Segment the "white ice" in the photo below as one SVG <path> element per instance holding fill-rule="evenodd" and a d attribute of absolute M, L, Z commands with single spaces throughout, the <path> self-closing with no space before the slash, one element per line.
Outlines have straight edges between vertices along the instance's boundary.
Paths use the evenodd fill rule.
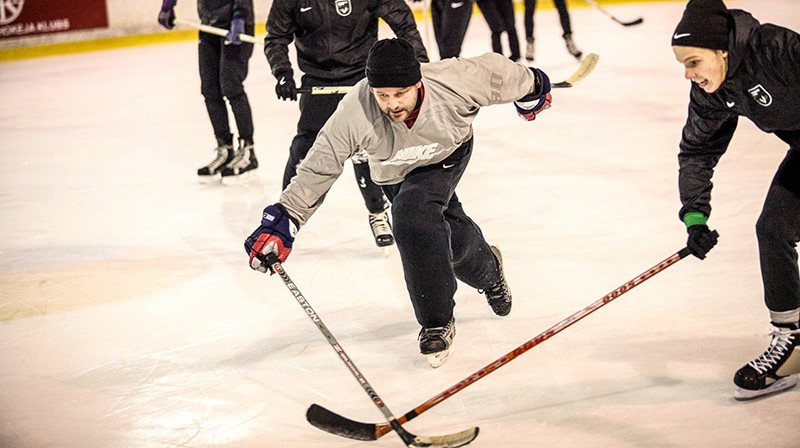
<path fill-rule="evenodd" d="M 277 101 L 265 58 L 256 48 L 246 86 L 254 111 L 260 179 L 247 187 L 201 186 L 194 170 L 212 159 L 214 142 L 199 89 L 194 41 L 187 41 L 1 63 L 0 75 L 0 447 L 402 447 L 394 433 L 373 442 L 357 442 L 322 432 L 305 422 L 306 408 L 315 402 L 352 419 L 378 423 L 383 417 L 279 279 L 249 270 L 242 242 L 259 222 L 261 210 L 278 198 L 283 167 L 298 115 L 296 103 Z M 458 192 L 468 213 L 479 223 L 488 240 L 502 249 L 515 306 L 507 319 L 493 316 L 483 297 L 462 283 L 457 293 L 455 356 L 436 371 L 418 353 L 417 332 L 396 249 L 386 257 L 369 235 L 366 213 L 349 166 L 321 209 L 301 231 L 285 269 L 394 414 L 399 417 L 683 248 L 686 230 L 678 219 L 677 147 L 686 113 L 689 84 L 669 48 L 670 35 L 681 15 L 683 2 L 609 4 L 606 9 L 623 20 L 644 16 L 643 25 L 624 28 L 590 6 L 571 9 L 576 43 L 602 57 L 595 71 L 576 88 L 554 91 L 554 106 L 532 123 L 520 121 L 511 105 L 484 108 L 475 124 L 475 152 Z M 705 261 L 686 258 L 405 425 L 411 432 L 437 436 L 476 425 L 482 428 L 474 447 L 574 446 L 579 447 L 800 447 L 800 389 L 751 403 L 733 400 L 733 372 L 766 349 L 769 317 L 763 302 L 754 226 L 766 189 L 788 146 L 742 119 L 729 151 L 716 171 L 711 223 L 721 240 Z M 536 12 L 537 64 L 556 81 L 567 77 L 578 65 L 565 50 L 554 8 Z M 750 10 L 758 19 L 800 30 L 800 9 L 796 0 L 729 0 L 729 7 Z M 480 16 L 474 16 L 462 55 L 476 55 L 489 50 L 488 28 Z"/>

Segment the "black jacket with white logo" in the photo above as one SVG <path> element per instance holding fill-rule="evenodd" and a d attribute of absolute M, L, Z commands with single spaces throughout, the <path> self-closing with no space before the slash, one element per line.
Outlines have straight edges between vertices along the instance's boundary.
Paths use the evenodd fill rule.
<path fill-rule="evenodd" d="M 688 212 L 700 212 L 709 217 L 713 169 L 725 152 L 737 126 L 738 116 L 748 117 L 760 130 L 775 134 L 792 147 L 800 149 L 800 35 L 791 30 L 771 24 L 761 24 L 746 11 L 730 10 L 733 20 L 729 42 L 728 71 L 725 80 L 716 92 L 709 94 L 692 82 L 688 117 L 683 130 L 679 156 L 679 185 L 682 207 L 679 214 L 681 218 Z"/>
<path fill-rule="evenodd" d="M 303 73 L 319 78 L 333 80 L 347 78 L 364 71 L 369 50 L 378 37 L 378 18 L 382 19 L 389 25 L 396 35 L 410 42 L 414 48 L 420 62 L 428 62 L 427 54 L 419 34 L 412 12 L 403 0 L 274 0 L 269 12 L 266 26 L 265 53 L 273 74 L 292 72 L 288 46 L 294 39 L 299 68 Z"/>

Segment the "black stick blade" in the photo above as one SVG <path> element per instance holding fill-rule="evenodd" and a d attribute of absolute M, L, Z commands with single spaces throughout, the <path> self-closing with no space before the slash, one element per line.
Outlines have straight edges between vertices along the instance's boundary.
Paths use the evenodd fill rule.
<path fill-rule="evenodd" d="M 316 404 L 312 404 L 307 411 L 306 417 L 308 422 L 317 428 L 332 434 L 356 440 L 367 441 L 372 441 L 377 440 L 376 428 L 376 424 L 365 423 L 354 421 L 340 415 L 332 412 Z"/>

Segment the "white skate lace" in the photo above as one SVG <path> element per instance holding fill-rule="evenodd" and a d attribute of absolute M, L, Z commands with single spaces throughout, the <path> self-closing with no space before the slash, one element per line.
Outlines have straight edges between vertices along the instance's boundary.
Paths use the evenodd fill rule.
<path fill-rule="evenodd" d="M 382 212 L 378 213 L 370 213 L 369 218 L 369 222 L 373 232 L 376 235 L 380 235 L 391 234 L 391 228 L 388 221 L 388 216 L 386 212 Z"/>
<path fill-rule="evenodd" d="M 215 148 L 217 154 L 215 159 L 210 163 L 207 166 L 210 172 L 215 172 L 218 168 L 224 164 L 228 157 L 229 151 L 233 149 L 225 146 L 222 146 Z"/>
<path fill-rule="evenodd" d="M 227 166 L 232 169 L 239 168 L 244 168 L 248 166 L 250 162 L 250 146 L 246 146 L 238 151 L 237 150 L 233 159 Z"/>
<path fill-rule="evenodd" d="M 747 364 L 753 367 L 759 374 L 763 374 L 774 368 L 792 345 L 795 335 L 800 335 L 800 330 L 790 330 L 788 331 L 773 327 L 773 331 L 771 332 L 772 340 L 768 349 L 760 356 Z"/>

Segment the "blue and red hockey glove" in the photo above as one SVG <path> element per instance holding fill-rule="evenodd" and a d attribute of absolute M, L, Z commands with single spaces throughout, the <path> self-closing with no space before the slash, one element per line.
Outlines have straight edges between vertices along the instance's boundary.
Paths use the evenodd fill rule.
<path fill-rule="evenodd" d="M 274 253 L 281 262 L 285 261 L 291 252 L 298 226 L 295 220 L 289 216 L 284 207 L 279 203 L 265 207 L 262 217 L 261 224 L 246 240 L 244 246 L 250 258 L 250 268 L 266 273 L 271 268 L 264 259 L 265 254 Z"/>

